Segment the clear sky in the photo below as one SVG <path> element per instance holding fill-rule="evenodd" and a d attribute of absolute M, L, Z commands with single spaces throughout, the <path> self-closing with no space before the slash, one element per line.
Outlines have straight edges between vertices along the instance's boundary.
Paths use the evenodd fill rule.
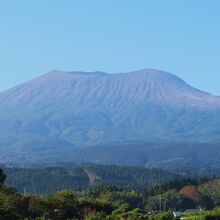
<path fill-rule="evenodd" d="M 89 71 L 100 70 L 112 73 L 129 71 L 146 68 L 152 68 L 161 69 L 176 74 L 196 88 L 220 95 L 220 0 L 214 0 L 86 0 L 0 0 L 0 87 L 0 91 L 54 69 L 74 71 L 79 70 Z"/>

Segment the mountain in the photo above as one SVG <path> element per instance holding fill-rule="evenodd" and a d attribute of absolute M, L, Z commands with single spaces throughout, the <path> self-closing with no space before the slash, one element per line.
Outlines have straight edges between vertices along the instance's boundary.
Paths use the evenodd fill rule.
<path fill-rule="evenodd" d="M 30 81 L 21 84 L 0 94 L 0 162 L 28 162 L 71 161 L 84 153 L 78 149 L 92 149 L 91 146 L 101 146 L 109 144 L 143 143 L 199 142 L 216 143 L 220 142 L 220 97 L 206 93 L 192 87 L 175 75 L 162 71 L 151 69 L 125 73 L 111 74 L 100 72 L 64 72 L 55 70 Z M 137 160 L 143 157 L 140 154 Z"/>

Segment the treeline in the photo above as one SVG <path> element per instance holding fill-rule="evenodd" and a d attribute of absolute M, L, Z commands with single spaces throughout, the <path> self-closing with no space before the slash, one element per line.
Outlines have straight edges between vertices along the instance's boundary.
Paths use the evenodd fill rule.
<path fill-rule="evenodd" d="M 97 184 L 84 187 L 74 191 L 65 189 L 50 195 L 39 196 L 34 194 L 27 193 L 23 194 L 19 193 L 13 188 L 3 184 L 6 176 L 2 170 L 0 170 L 0 219 L 5 220 L 18 220 L 22 219 L 29 220 L 76 220 L 128 220 L 171 220 L 175 219 L 173 215 L 169 210 L 178 210 L 183 211 L 190 208 L 194 208 L 201 205 L 205 208 L 213 208 L 220 205 L 220 193 L 215 193 L 220 191 L 220 180 L 196 179 L 185 179 L 171 180 L 165 183 L 142 190 L 138 189 L 127 188 L 109 185 L 103 185 Z M 187 196 L 180 193 L 180 189 L 186 184 L 201 184 L 196 186 L 202 195 L 206 196 L 209 200 L 202 200 L 203 205 Z M 193 219 L 216 219 L 220 218 L 220 212 L 218 209 L 211 212 L 204 212 L 191 217 Z M 46 170 L 56 174 L 64 170 L 55 168 L 47 168 Z M 76 173 L 72 173 L 74 178 Z"/>
<path fill-rule="evenodd" d="M 110 165 L 103 165 L 85 164 L 87 165 L 75 166 L 64 166 L 67 168 L 59 167 L 52 167 L 18 168 L 4 168 L 4 170 L 7 175 L 6 183 L 16 188 L 20 193 L 32 193 L 41 195 L 46 194 L 52 194 L 63 189 L 70 189 L 76 191 L 82 190 L 82 189 L 92 185 L 99 185 L 123 187 L 123 189 L 133 190 L 137 190 L 141 191 L 150 189 L 152 186 L 156 186 L 152 190 L 157 193 L 161 192 L 162 193 L 171 189 L 176 188 L 176 186 L 182 187 L 185 185 L 199 185 L 206 180 L 220 177 L 220 169 L 204 170 L 195 170 L 187 168 L 184 168 L 172 170 L 165 170 L 152 168 L 136 167 L 129 167 Z M 158 189 L 158 184 L 161 187 Z"/>
<path fill-rule="evenodd" d="M 134 167 L 119 166 L 111 165 L 87 165 L 85 167 L 95 173 L 96 173 L 97 176 L 102 177 L 96 182 L 103 184 L 117 186 L 130 187 L 143 189 L 144 188 L 165 182 L 169 180 L 180 179 L 181 175 L 177 174 L 177 173 L 166 170 L 158 169 L 154 168 Z"/>
<path fill-rule="evenodd" d="M 78 190 L 85 186 L 89 184 L 89 180 L 87 176 L 81 168 L 74 168 L 73 170 L 69 171 L 63 168 L 58 168 L 49 167 L 47 168 L 5 168 L 4 170 L 7 175 L 6 183 L 16 188 L 20 192 L 32 193 L 41 195 L 42 194 L 51 194 L 55 192 L 63 189 L 67 189 Z"/>
<path fill-rule="evenodd" d="M 209 177 L 211 178 L 205 177 L 200 177 L 195 179 L 189 178 L 181 178 L 173 180 L 170 180 L 166 182 L 153 186 L 148 189 L 145 190 L 146 195 L 149 196 L 160 194 L 164 193 L 170 190 L 174 189 L 178 191 L 185 186 L 190 185 L 198 186 L 208 182 L 216 178 L 214 177 Z"/>
<path fill-rule="evenodd" d="M 152 169 L 140 167 L 129 167 L 115 166 L 93 165 L 83 165 L 85 166 L 66 168 L 57 167 L 27 168 L 5 168 L 4 170 L 7 175 L 6 184 L 13 186 L 20 192 L 28 192 L 36 194 L 51 194 L 55 192 L 63 189 L 80 190 L 92 184 L 99 185 L 117 186 L 129 189 L 142 190 L 148 187 L 165 182 L 169 180 L 180 179 L 181 175 L 177 174 L 174 172 L 158 169 Z"/>

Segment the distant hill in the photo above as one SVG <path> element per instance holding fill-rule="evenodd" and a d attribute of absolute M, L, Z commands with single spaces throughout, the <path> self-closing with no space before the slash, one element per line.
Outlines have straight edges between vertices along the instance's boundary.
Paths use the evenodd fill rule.
<path fill-rule="evenodd" d="M 172 143 L 171 147 L 180 142 L 193 142 L 216 143 L 220 142 L 220 98 L 193 88 L 175 75 L 162 71 L 151 69 L 145 69 L 128 73 L 110 74 L 99 72 L 71 72 L 53 71 L 8 90 L 0 94 L 0 159 L 2 163 L 16 162 L 21 163 L 33 163 L 73 161 L 81 161 L 85 154 L 80 150 L 94 146 L 118 145 L 125 146 L 129 143 Z M 141 163 L 145 164 L 150 160 L 148 156 L 134 151 L 133 164 Z M 169 161 L 182 159 L 182 154 L 165 159 Z M 121 149 L 112 162 L 117 164 L 117 156 L 122 154 Z M 216 154 L 216 147 L 212 152 Z M 102 157 L 98 160 L 103 161 Z"/>

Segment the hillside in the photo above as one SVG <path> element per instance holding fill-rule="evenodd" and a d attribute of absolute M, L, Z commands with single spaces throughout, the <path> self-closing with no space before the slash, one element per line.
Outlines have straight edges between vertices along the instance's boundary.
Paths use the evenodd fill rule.
<path fill-rule="evenodd" d="M 155 143 L 166 142 L 171 143 L 186 142 L 203 142 L 210 143 L 220 141 L 219 135 L 220 119 L 220 98 L 193 88 L 175 75 L 157 70 L 148 69 L 128 73 L 110 74 L 99 72 L 71 72 L 53 71 L 8 90 L 0 94 L 0 158 L 2 163 L 8 163 L 12 161 L 19 163 L 36 163 L 54 161 L 81 161 L 80 149 L 92 146 L 120 145 L 127 146 L 127 143 Z M 146 160 L 139 153 L 140 160 Z"/>

